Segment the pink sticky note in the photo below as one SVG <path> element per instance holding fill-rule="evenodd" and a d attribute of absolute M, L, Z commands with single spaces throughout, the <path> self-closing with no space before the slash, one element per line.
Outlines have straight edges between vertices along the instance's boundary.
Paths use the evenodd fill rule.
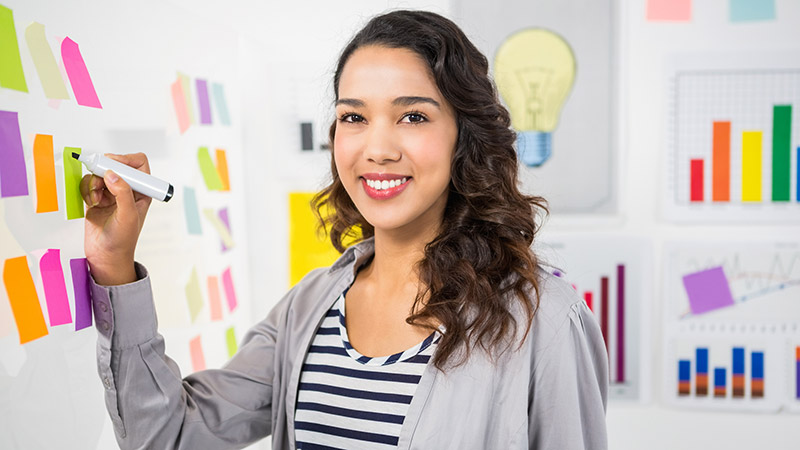
<path fill-rule="evenodd" d="M 205 369 L 206 365 L 201 340 L 201 336 L 198 335 L 190 341 L 190 351 L 193 371 L 200 371 Z"/>
<path fill-rule="evenodd" d="M 230 313 L 235 309 L 237 305 L 237 301 L 233 282 L 232 280 L 231 269 L 227 268 L 222 274 L 222 278 L 227 300 Z"/>
<path fill-rule="evenodd" d="M 49 249 L 40 260 L 40 269 L 45 295 L 50 325 L 53 326 L 72 323 L 72 320 L 63 272 L 60 257 L 60 250 L 56 249 Z"/>
<path fill-rule="evenodd" d="M 661 21 L 684 22 L 691 20 L 691 12 L 692 0 L 647 0 L 646 17 L 648 21 Z"/>
<path fill-rule="evenodd" d="M 61 50 L 64 66 L 71 84 L 77 103 L 80 105 L 103 109 L 102 108 L 91 79 L 89 73 L 79 49 L 78 45 L 68 37 L 62 41 Z"/>
<path fill-rule="evenodd" d="M 215 276 L 209 276 L 207 280 L 208 289 L 209 293 L 209 297 L 211 320 L 217 321 L 222 319 L 222 311 L 219 287 L 218 278 Z"/>
<path fill-rule="evenodd" d="M 75 303 L 75 330 L 77 331 L 92 326 L 92 317 L 91 298 L 87 262 L 86 258 L 70 259 L 70 266 L 73 283 L 73 288 Z"/>
<path fill-rule="evenodd" d="M 183 134 L 188 129 L 190 122 L 186 106 L 181 79 L 176 79 L 176 81 L 172 83 L 171 88 L 172 97 L 180 133 Z"/>

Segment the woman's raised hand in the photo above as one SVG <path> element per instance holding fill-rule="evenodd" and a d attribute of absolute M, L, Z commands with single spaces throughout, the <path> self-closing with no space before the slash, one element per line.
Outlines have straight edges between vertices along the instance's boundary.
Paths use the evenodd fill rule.
<path fill-rule="evenodd" d="M 133 191 L 128 184 L 113 172 L 107 171 L 103 178 L 90 174 L 83 177 L 80 186 L 80 190 L 83 200 L 88 206 L 85 219 L 85 236 L 84 249 L 94 281 L 101 285 L 116 285 L 129 283 L 135 281 L 134 256 L 136 245 L 152 198 Z M 150 170 L 146 155 L 142 153 L 121 155 L 107 154 L 105 156 L 149 174 Z"/>

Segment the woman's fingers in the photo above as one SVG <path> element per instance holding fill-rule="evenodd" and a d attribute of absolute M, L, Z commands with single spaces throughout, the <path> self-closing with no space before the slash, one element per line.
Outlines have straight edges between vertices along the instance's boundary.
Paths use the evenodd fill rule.
<path fill-rule="evenodd" d="M 150 169 L 148 159 L 144 153 L 124 154 L 121 155 L 117 154 L 106 153 L 105 156 L 112 159 L 132 167 L 136 169 L 144 172 L 150 174 Z"/>

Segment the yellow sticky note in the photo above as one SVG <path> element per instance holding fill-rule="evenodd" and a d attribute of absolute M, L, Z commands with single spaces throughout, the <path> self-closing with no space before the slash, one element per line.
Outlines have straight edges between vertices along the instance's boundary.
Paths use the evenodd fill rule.
<path fill-rule="evenodd" d="M 228 353 L 229 358 L 233 356 L 236 352 L 238 348 L 237 342 L 236 340 L 234 327 L 230 327 L 226 332 L 226 341 Z"/>
<path fill-rule="evenodd" d="M 33 21 L 26 29 L 25 35 L 29 50 L 46 97 L 49 99 L 70 99 L 69 94 L 51 49 L 46 39 L 44 25 Z"/>
<path fill-rule="evenodd" d="M 331 265 L 340 255 L 330 242 L 327 234 L 322 235 L 317 232 L 317 219 L 311 208 L 310 201 L 316 193 L 304 192 L 289 193 L 289 247 L 290 285 L 294 285 L 299 281 L 310 271 L 316 268 Z"/>
<path fill-rule="evenodd" d="M 196 267 L 193 267 L 190 277 L 185 287 L 185 291 L 191 320 L 192 324 L 196 319 L 203 307 L 203 301 L 200 284 Z"/>

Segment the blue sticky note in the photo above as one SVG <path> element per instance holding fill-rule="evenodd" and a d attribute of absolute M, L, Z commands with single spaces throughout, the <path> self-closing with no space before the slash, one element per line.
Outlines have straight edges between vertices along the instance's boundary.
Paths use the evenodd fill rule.
<path fill-rule="evenodd" d="M 223 85 L 216 83 L 212 83 L 212 91 L 214 98 L 214 103 L 221 122 L 224 125 L 230 125 L 230 119 L 226 100 L 225 98 Z"/>
<path fill-rule="evenodd" d="M 729 0 L 730 22 L 741 22 L 756 21 L 775 20 L 775 0 Z"/>
<path fill-rule="evenodd" d="M 201 224 L 195 190 L 189 187 L 184 187 L 184 193 L 183 197 L 184 201 L 184 209 L 188 233 L 200 235 L 202 232 Z"/>
<path fill-rule="evenodd" d="M 683 278 L 683 283 L 688 296 L 691 310 L 693 314 L 700 314 L 724 307 L 733 305 L 734 301 L 727 278 L 721 266 L 685 275 Z"/>

